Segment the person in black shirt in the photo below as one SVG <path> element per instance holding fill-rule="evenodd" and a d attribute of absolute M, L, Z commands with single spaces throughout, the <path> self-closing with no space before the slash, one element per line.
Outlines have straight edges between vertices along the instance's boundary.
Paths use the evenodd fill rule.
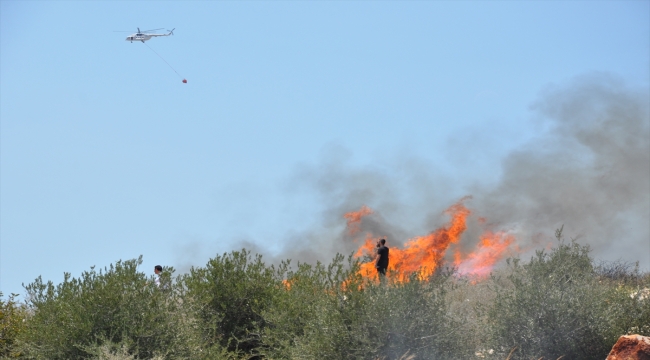
<path fill-rule="evenodd" d="M 386 240 L 382 239 L 377 242 L 377 256 L 375 262 L 375 266 L 380 276 L 385 276 L 387 268 L 389 264 L 389 248 L 385 246 Z"/>

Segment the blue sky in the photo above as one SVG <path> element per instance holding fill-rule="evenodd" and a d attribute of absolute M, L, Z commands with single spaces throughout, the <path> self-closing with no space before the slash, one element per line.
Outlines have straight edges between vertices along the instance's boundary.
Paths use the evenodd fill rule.
<path fill-rule="evenodd" d="M 365 168 L 381 174 L 399 174 L 404 163 L 415 164 L 445 183 L 435 188 L 435 211 L 444 208 L 477 186 L 488 187 L 500 181 L 503 158 L 548 131 L 531 108 L 544 90 L 587 74 L 606 73 L 643 92 L 650 86 L 650 1 L 551 2 L 473 1 L 389 2 L 216 2 L 200 1 L 132 2 L 2 1 L 0 5 L 0 291 L 22 293 L 22 285 L 39 276 L 58 283 L 68 271 L 75 276 L 87 268 L 144 255 L 144 271 L 158 264 L 177 266 L 202 265 L 214 254 L 240 248 L 244 240 L 260 245 L 268 254 L 281 251 L 284 240 L 325 226 L 328 204 L 315 190 L 299 186 L 301 169 L 317 169 L 334 159 L 351 172 Z M 129 34 L 113 31 L 175 27 L 175 35 L 147 41 L 188 83 L 143 44 L 124 41 Z M 413 236 L 427 230 L 426 221 L 413 220 Z M 404 191 L 404 203 L 428 195 Z"/>

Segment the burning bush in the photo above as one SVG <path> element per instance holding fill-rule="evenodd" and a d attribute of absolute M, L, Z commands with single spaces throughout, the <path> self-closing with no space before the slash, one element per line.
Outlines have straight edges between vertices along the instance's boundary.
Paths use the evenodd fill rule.
<path fill-rule="evenodd" d="M 407 281 L 413 273 L 418 273 L 421 279 L 427 278 L 445 263 L 445 259 L 449 253 L 454 252 L 454 264 L 459 274 L 479 278 L 486 278 L 497 263 L 505 257 L 511 247 L 516 247 L 514 243 L 515 239 L 513 235 L 505 231 L 495 231 L 485 228 L 480 236 L 480 241 L 473 252 L 465 253 L 460 252 L 459 244 L 467 228 L 468 219 L 472 211 L 463 203 L 471 197 L 467 196 L 461 199 L 443 212 L 450 218 L 448 223 L 422 236 L 417 236 L 408 240 L 403 247 L 391 247 L 390 252 L 390 263 L 388 269 L 394 271 L 394 275 L 399 277 L 399 281 Z M 360 233 L 362 218 L 374 214 L 370 208 L 363 206 L 359 211 L 346 213 L 348 233 L 354 235 Z M 359 258 L 372 258 L 376 249 L 375 245 L 379 237 L 371 232 L 366 232 L 364 244 L 356 251 L 355 256 Z M 361 264 L 360 273 L 367 278 L 372 278 L 376 276 L 376 270 L 373 263 L 369 261 Z M 486 218 L 479 218 L 477 226 L 483 226 Z"/>
<path fill-rule="evenodd" d="M 354 264 L 344 273 L 348 278 L 325 291 L 315 295 L 318 301 L 314 303 L 304 319 L 304 325 L 292 340 L 292 346 L 287 349 L 287 358 L 352 359 L 397 359 L 407 352 L 414 358 L 420 359 L 435 358 L 453 358 L 468 353 L 468 349 L 457 341 L 459 335 L 456 321 L 448 316 L 446 299 L 447 283 L 451 278 L 451 272 L 438 272 L 425 279 L 416 273 L 411 275 L 410 281 L 396 281 L 399 276 L 380 284 L 359 277 L 358 264 Z M 326 276 L 335 274 L 330 271 L 321 274 Z"/>
<path fill-rule="evenodd" d="M 260 257 L 243 250 L 216 256 L 203 267 L 192 268 L 190 273 L 169 280 L 167 290 L 159 291 L 143 273 L 136 270 L 142 259 L 119 262 L 97 273 L 94 269 L 75 279 L 66 274 L 64 282 L 56 286 L 38 279 L 27 287 L 29 315 L 13 346 L 25 358 L 72 359 L 122 359 L 149 358 L 170 359 L 382 359 L 469 359 L 479 355 L 487 359 L 563 358 L 580 359 L 604 358 L 620 335 L 633 331 L 643 335 L 650 335 L 650 303 L 642 290 L 650 286 L 650 277 L 623 267 L 608 272 L 595 265 L 589 255 L 589 248 L 574 242 L 565 243 L 558 232 L 559 245 L 548 251 L 539 251 L 527 264 L 518 259 L 509 259 L 507 268 L 495 271 L 488 279 L 467 278 L 452 269 L 440 268 L 405 274 L 390 269 L 383 283 L 363 276 L 358 258 L 338 255 L 328 264 L 298 264 L 293 268 L 288 260 L 277 266 L 267 266 Z"/>

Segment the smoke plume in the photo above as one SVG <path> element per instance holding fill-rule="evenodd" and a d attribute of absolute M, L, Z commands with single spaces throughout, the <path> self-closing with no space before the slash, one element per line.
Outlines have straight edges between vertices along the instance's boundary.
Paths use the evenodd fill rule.
<path fill-rule="evenodd" d="M 640 262 L 646 270 L 650 265 L 650 167 L 649 98 L 647 92 L 628 88 L 620 81 L 602 73 L 578 78 L 568 86 L 547 88 L 532 108 L 548 126 L 549 132 L 507 156 L 502 163 L 503 174 L 500 183 L 494 188 L 473 188 L 477 208 L 492 221 L 516 229 L 520 241 L 531 241 L 537 237 L 548 238 L 552 230 L 564 225 L 565 234 L 591 246 L 596 257 Z"/>
<path fill-rule="evenodd" d="M 380 167 L 359 168 L 348 164 L 349 155 L 345 149 L 331 148 L 316 166 L 301 166 L 289 183 L 290 191 L 313 191 L 322 207 L 322 222 L 314 228 L 289 235 L 276 257 L 306 262 L 329 261 L 335 253 L 350 254 L 361 246 L 345 228 L 344 214 L 368 206 L 374 210 L 362 218 L 356 230 L 387 238 L 392 246 L 400 246 L 410 238 L 428 233 L 447 220 L 442 211 L 460 198 L 460 194 L 471 194 L 473 198 L 467 204 L 475 217 L 485 217 L 495 230 L 505 230 L 516 236 L 518 247 L 524 251 L 552 245 L 555 229 L 564 226 L 564 234 L 592 247 L 594 257 L 607 260 L 639 261 L 643 269 L 650 268 L 650 134 L 649 100 L 647 89 L 628 88 L 622 81 L 606 74 L 590 74 L 576 79 L 567 85 L 546 88 L 532 107 L 533 121 L 540 121 L 544 131 L 524 145 L 507 155 L 501 162 L 501 177 L 496 185 L 467 184 L 465 179 L 454 179 L 434 171 L 435 167 L 422 160 L 402 159 L 388 169 Z M 461 246 L 471 247 L 477 244 L 480 230 L 469 224 Z"/>

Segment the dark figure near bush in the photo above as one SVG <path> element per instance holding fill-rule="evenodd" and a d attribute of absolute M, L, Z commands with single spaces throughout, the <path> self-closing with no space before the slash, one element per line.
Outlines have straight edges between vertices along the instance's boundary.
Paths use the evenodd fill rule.
<path fill-rule="evenodd" d="M 155 283 L 157 287 L 160 287 L 161 283 L 161 277 L 160 277 L 163 269 L 161 265 L 156 265 L 154 268 L 154 272 L 156 276 L 155 279 Z"/>
<path fill-rule="evenodd" d="M 378 249 L 377 250 L 377 256 L 375 262 L 375 266 L 380 276 L 385 276 L 387 268 L 389 264 L 389 247 L 385 246 L 386 240 L 382 239 L 377 242 Z"/>

